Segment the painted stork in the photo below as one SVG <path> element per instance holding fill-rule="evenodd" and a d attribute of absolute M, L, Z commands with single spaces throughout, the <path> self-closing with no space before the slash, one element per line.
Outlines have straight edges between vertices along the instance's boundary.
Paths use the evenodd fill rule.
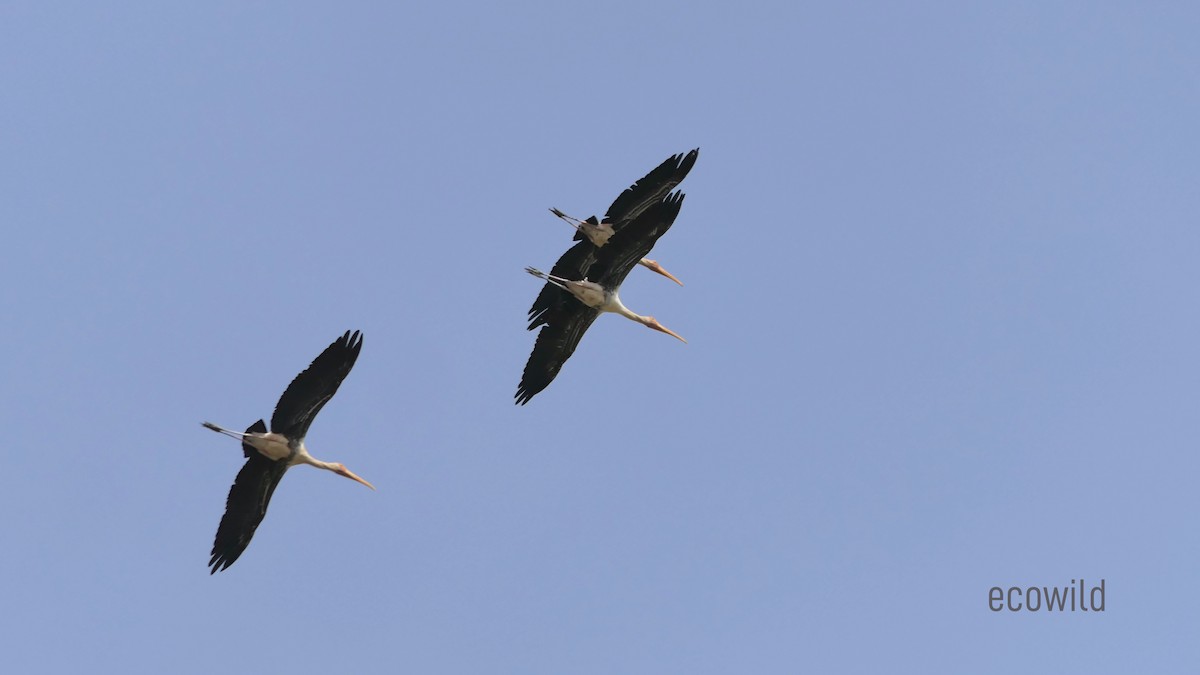
<path fill-rule="evenodd" d="M 372 485 L 339 463 L 321 461 L 311 456 L 305 446 L 304 439 L 310 424 L 321 409 L 333 396 L 354 365 L 362 347 L 362 333 L 348 331 L 324 350 L 303 372 L 296 376 L 280 398 L 273 413 L 270 433 L 261 418 L 243 433 L 229 430 L 208 422 L 201 423 L 204 427 L 240 440 L 247 460 L 230 489 L 225 512 L 216 534 L 209 564 L 212 574 L 233 564 L 245 550 L 264 517 L 272 495 L 287 469 L 298 464 L 306 464 L 330 471 L 358 482 L 374 490 Z"/>
<path fill-rule="evenodd" d="M 571 260 L 586 256 L 592 249 L 582 240 L 586 238 L 596 248 L 603 247 L 613 234 L 634 220 L 646 209 L 659 202 L 687 176 L 697 160 L 699 149 L 697 148 L 685 154 L 681 153 L 669 158 L 621 193 L 610 206 L 602 221 L 593 216 L 583 220 L 572 217 L 555 208 L 549 211 L 577 229 L 575 240 L 580 242 L 562 258 Z M 643 258 L 638 263 L 682 286 L 682 282 L 666 270 L 656 261 Z M 577 270 L 562 269 L 563 274 L 551 271 L 557 275 L 572 278 L 584 278 Z M 578 247 L 585 250 L 577 252 Z"/>
<path fill-rule="evenodd" d="M 565 362 L 572 354 L 587 329 L 602 312 L 616 313 L 685 342 L 684 338 L 664 326 L 651 316 L 641 316 L 626 308 L 619 297 L 619 287 L 632 269 L 671 226 L 679 213 L 684 195 L 677 191 L 644 211 L 638 217 L 614 234 L 605 246 L 595 250 L 594 260 L 586 270 L 587 278 L 569 278 L 543 272 L 531 267 L 526 268 L 527 273 L 546 280 L 548 285 L 557 291 L 552 302 L 541 308 L 537 304 L 530 310 L 531 320 L 530 330 L 544 323 L 524 370 L 515 398 L 517 404 L 524 405 L 552 382 Z"/>

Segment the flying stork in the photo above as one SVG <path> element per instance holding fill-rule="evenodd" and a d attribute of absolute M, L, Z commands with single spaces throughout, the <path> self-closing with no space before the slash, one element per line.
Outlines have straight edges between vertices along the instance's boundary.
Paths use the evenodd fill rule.
<path fill-rule="evenodd" d="M 593 249 L 584 241 L 585 237 L 596 248 L 603 247 L 613 234 L 634 220 L 646 209 L 659 202 L 687 176 L 697 160 L 699 148 L 685 154 L 673 155 L 621 193 L 610 206 L 602 221 L 593 216 L 583 220 L 572 217 L 555 208 L 549 209 L 552 213 L 577 229 L 575 240 L 580 242 L 563 256 L 560 262 L 587 256 Z M 682 282 L 666 270 L 656 261 L 643 258 L 638 263 L 682 286 Z M 583 274 L 573 275 L 577 270 L 562 269 L 551 274 L 573 278 L 582 278 Z"/>
<path fill-rule="evenodd" d="M 669 158 L 620 194 L 611 205 L 602 222 L 593 216 L 583 221 L 573 218 L 554 208 L 549 209 L 556 215 L 576 227 L 575 244 L 563 254 L 551 269 L 550 276 L 575 280 L 588 278 L 589 270 L 595 262 L 599 251 L 615 233 L 624 228 L 653 205 L 661 203 L 668 193 L 684 179 L 695 164 L 700 149 L 696 148 L 685 154 L 680 153 Z M 548 281 L 529 311 L 529 331 L 545 323 L 543 316 L 547 310 L 561 303 L 570 296 L 566 290 Z M 671 279 L 682 286 L 682 282 L 665 270 L 655 261 L 643 258 L 636 262 Z"/>
<path fill-rule="evenodd" d="M 665 327 L 652 316 L 641 316 L 626 308 L 619 297 L 619 287 L 632 269 L 652 248 L 656 242 L 671 226 L 679 213 L 684 196 L 680 191 L 643 210 L 639 216 L 612 235 L 605 246 L 595 249 L 594 261 L 585 271 L 588 277 L 568 278 L 527 267 L 527 273 L 546 280 L 547 285 L 559 291 L 548 304 L 540 308 L 536 303 L 530 311 L 531 323 L 529 330 L 543 324 L 524 370 L 515 398 L 517 404 L 524 405 L 552 382 L 594 320 L 603 312 L 615 313 L 686 342 L 680 335 Z"/>
<path fill-rule="evenodd" d="M 314 359 L 308 368 L 296 376 L 280 398 L 273 413 L 270 433 L 261 419 L 240 434 L 208 422 L 201 423 L 204 427 L 240 440 L 247 460 L 229 491 L 225 513 L 221 520 L 216 534 L 209 564 L 211 574 L 227 568 L 235 562 L 247 547 L 256 529 L 264 518 L 271 496 L 288 468 L 298 464 L 306 464 L 330 471 L 358 482 L 374 490 L 372 485 L 339 463 L 321 461 L 311 456 L 305 446 L 304 439 L 310 424 L 321 409 L 333 396 L 354 365 L 362 347 L 362 333 L 347 331 Z"/>

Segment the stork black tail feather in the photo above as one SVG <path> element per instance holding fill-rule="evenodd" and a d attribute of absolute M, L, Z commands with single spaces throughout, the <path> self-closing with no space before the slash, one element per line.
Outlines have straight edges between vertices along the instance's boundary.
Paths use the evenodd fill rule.
<path fill-rule="evenodd" d="M 261 419 L 246 429 L 246 434 L 258 433 L 259 434 L 265 434 L 268 430 L 264 420 Z M 243 440 L 242 445 L 244 453 L 244 456 L 248 458 L 257 453 L 257 450 Z"/>

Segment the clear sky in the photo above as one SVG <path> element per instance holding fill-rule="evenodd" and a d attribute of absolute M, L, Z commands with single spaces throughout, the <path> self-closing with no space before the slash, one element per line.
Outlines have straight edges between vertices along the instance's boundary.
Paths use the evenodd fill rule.
<path fill-rule="evenodd" d="M 0 8 L 0 399 L 3 431 L 0 626 L 4 672 L 579 673 L 1196 672 L 1200 554 L 1197 435 L 1200 253 L 1200 11 L 1187 3 L 744 3 L 527 3 L 7 3 Z M 623 288 L 624 303 L 688 337 L 687 345 L 615 316 L 601 317 L 556 381 L 524 408 L 511 402 L 534 339 L 523 318 L 540 285 L 522 267 L 550 268 L 572 233 L 546 209 L 601 214 L 619 191 L 670 155 L 701 147 L 681 216 L 653 253 L 686 287 L 636 268 Z M 243 461 L 237 443 L 202 429 L 203 419 L 240 429 L 269 414 L 289 380 L 345 329 L 365 331 L 362 358 L 307 437 L 316 457 L 345 463 L 379 491 L 303 466 L 288 472 L 247 554 L 213 577 L 205 566 L 228 488 Z M 1105 581 L 1105 612 L 990 611 L 989 588 L 1069 585 Z"/>

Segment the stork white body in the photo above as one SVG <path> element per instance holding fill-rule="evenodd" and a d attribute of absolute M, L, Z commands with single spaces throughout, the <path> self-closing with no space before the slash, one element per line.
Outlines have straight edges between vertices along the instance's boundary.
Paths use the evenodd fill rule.
<path fill-rule="evenodd" d="M 323 461 L 315 458 L 308 452 L 303 439 L 293 442 L 283 435 L 275 432 L 236 432 L 205 421 L 202 426 L 240 440 L 254 449 L 263 456 L 273 461 L 287 460 L 288 467 L 304 464 L 331 471 L 350 478 L 374 489 L 373 485 L 355 475 L 346 476 L 348 472 L 342 464 Z"/>
<path fill-rule="evenodd" d="M 662 325 L 653 317 L 640 315 L 628 309 L 622 302 L 619 296 L 619 288 L 606 289 L 599 284 L 586 279 L 574 281 L 547 274 L 534 268 L 529 267 L 525 270 L 532 275 L 544 279 L 569 292 L 583 304 L 599 311 L 617 314 L 656 330 L 669 334 L 686 343 L 686 339 Z"/>

